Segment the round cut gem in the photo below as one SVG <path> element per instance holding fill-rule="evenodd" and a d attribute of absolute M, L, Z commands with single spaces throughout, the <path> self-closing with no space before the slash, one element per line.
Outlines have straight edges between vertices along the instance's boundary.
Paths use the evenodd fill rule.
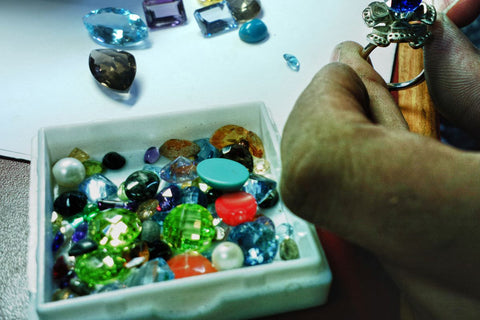
<path fill-rule="evenodd" d="M 89 284 L 90 285 L 105 284 L 120 277 L 129 270 L 123 267 L 126 261 L 119 253 L 111 252 L 105 249 L 100 249 L 87 253 L 77 258 L 75 266 L 75 271 L 79 279 Z"/>
<path fill-rule="evenodd" d="M 422 0 L 390 0 L 386 2 L 388 3 L 393 11 L 400 13 L 406 13 L 415 11 L 420 5 L 422 2 Z"/>

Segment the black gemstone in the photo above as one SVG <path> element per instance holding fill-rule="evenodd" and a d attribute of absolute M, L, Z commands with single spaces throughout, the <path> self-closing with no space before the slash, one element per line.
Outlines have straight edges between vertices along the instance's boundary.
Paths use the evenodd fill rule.
<path fill-rule="evenodd" d="M 167 261 L 173 256 L 172 250 L 168 244 L 162 240 L 157 240 L 153 242 L 147 242 L 149 253 L 149 259 L 152 260 L 156 258 L 162 258 Z"/>
<path fill-rule="evenodd" d="M 124 183 L 125 193 L 129 199 L 136 201 L 142 201 L 154 198 L 157 192 L 159 185 L 160 180 L 157 174 L 149 171 L 144 170 L 140 170 L 135 172 L 128 176 Z"/>
<path fill-rule="evenodd" d="M 115 170 L 122 168 L 125 164 L 126 160 L 123 156 L 116 152 L 109 152 L 103 157 L 102 164 L 107 168 Z"/>
<path fill-rule="evenodd" d="M 71 256 L 76 256 L 96 250 L 99 246 L 95 242 L 87 238 L 79 241 L 74 244 L 71 248 L 68 253 Z"/>
<path fill-rule="evenodd" d="M 53 206 L 55 211 L 60 214 L 64 217 L 67 218 L 81 212 L 87 203 L 87 196 L 83 193 L 79 191 L 69 191 L 63 193 L 59 196 L 57 198 L 54 202 Z"/>
<path fill-rule="evenodd" d="M 124 92 L 128 91 L 134 80 L 136 72 L 136 63 L 133 55 L 125 51 L 109 49 L 97 49 L 91 51 L 89 58 L 89 67 L 92 74 L 99 83 L 104 86 L 111 89 Z"/>
<path fill-rule="evenodd" d="M 234 144 L 229 146 L 224 147 L 221 151 L 221 158 L 229 159 L 240 163 L 243 165 L 251 172 L 253 171 L 253 158 L 251 154 L 248 149 L 248 144 Z"/>
<path fill-rule="evenodd" d="M 258 204 L 259 207 L 265 209 L 270 208 L 274 206 L 278 203 L 279 199 L 279 194 L 277 190 L 275 189 L 270 191 L 267 194 Z"/>

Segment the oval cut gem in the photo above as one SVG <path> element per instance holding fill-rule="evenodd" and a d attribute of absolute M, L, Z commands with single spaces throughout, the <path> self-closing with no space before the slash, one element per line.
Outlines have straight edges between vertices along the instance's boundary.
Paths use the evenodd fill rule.
<path fill-rule="evenodd" d="M 116 46 L 127 46 L 137 44 L 137 43 L 146 39 L 148 35 L 148 28 L 144 21 L 137 15 L 125 9 L 108 7 L 96 10 L 93 11 L 83 17 L 83 22 L 93 39 L 104 44 Z"/>

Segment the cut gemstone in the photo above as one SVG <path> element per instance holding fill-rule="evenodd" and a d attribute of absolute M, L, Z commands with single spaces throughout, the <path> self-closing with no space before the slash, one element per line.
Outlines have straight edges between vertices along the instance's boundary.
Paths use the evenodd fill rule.
<path fill-rule="evenodd" d="M 193 180 L 197 178 L 196 167 L 193 162 L 188 159 L 181 156 L 165 165 L 162 169 L 160 175 L 162 179 L 170 183 L 180 183 Z"/>
<path fill-rule="evenodd" d="M 198 204 L 204 207 L 207 207 L 208 203 L 207 195 L 198 188 L 198 187 L 194 186 L 190 186 L 185 188 L 182 190 L 182 197 L 181 202 L 184 203 L 194 204 Z"/>
<path fill-rule="evenodd" d="M 87 195 L 88 199 L 92 202 L 96 202 L 102 200 L 115 198 L 117 194 L 117 186 L 110 180 L 105 176 L 101 174 L 95 174 L 90 177 L 86 178 L 79 186 L 80 191 Z"/>
<path fill-rule="evenodd" d="M 148 26 L 151 28 L 160 28 L 173 27 L 184 24 L 187 20 L 187 19 L 184 7 L 183 0 L 144 0 L 143 3 L 143 7 Z"/>
<path fill-rule="evenodd" d="M 242 144 L 235 144 L 222 148 L 220 157 L 227 159 L 232 160 L 241 164 L 245 167 L 251 172 L 253 171 L 253 159 L 252 155 L 249 151 L 248 147 Z M 248 179 L 248 174 L 247 177 Z"/>
<path fill-rule="evenodd" d="M 195 159 L 197 163 L 202 161 L 206 159 L 215 158 L 219 156 L 220 154 L 217 148 L 214 147 L 210 142 L 208 138 L 202 138 L 204 139 L 200 139 L 193 141 L 196 144 L 200 147 L 200 151 L 197 154 Z"/>
<path fill-rule="evenodd" d="M 160 153 L 158 148 L 154 146 L 148 148 L 145 153 L 144 156 L 144 162 L 150 164 L 152 164 L 156 162 L 160 157 Z"/>
<path fill-rule="evenodd" d="M 240 39 L 248 43 L 256 43 L 261 41 L 267 38 L 268 34 L 268 30 L 265 24 L 259 19 L 254 19 L 247 22 L 241 27 L 239 31 L 239 35 Z"/>
<path fill-rule="evenodd" d="M 164 212 L 169 211 L 179 204 L 181 203 L 182 195 L 182 191 L 178 186 L 174 184 L 171 184 L 161 190 L 157 195 L 156 198 L 159 202 L 159 205 L 160 211 Z"/>
<path fill-rule="evenodd" d="M 411 12 L 415 11 L 420 5 L 422 2 L 422 0 L 388 0 L 387 3 L 393 11 L 400 13 L 404 13 Z"/>
<path fill-rule="evenodd" d="M 122 92 L 128 91 L 134 80 L 136 73 L 136 62 L 133 55 L 125 51 L 109 49 L 97 49 L 91 51 L 89 58 L 89 67 L 92 74 L 97 81 L 102 85 L 108 88 Z"/>
<path fill-rule="evenodd" d="M 269 208 L 274 206 L 278 202 L 279 198 L 278 193 L 276 189 L 277 184 L 276 181 L 270 179 L 256 174 L 251 174 L 249 179 L 241 189 L 251 194 L 254 196 L 258 204 L 262 208 Z"/>
<path fill-rule="evenodd" d="M 294 71 L 298 72 L 300 69 L 300 63 L 298 59 L 293 55 L 289 54 L 284 54 L 283 56 L 286 61 L 288 66 Z"/>
<path fill-rule="evenodd" d="M 230 31 L 234 30 L 238 27 L 237 23 L 235 19 L 232 15 L 230 11 L 228 3 L 224 1 L 205 7 L 195 10 L 194 15 L 197 22 L 202 32 L 205 37 L 209 37 Z"/>
<path fill-rule="evenodd" d="M 286 238 L 280 243 L 280 247 L 279 251 L 281 259 L 284 260 L 290 260 L 297 259 L 300 257 L 298 245 L 296 243 L 292 238 Z"/>
<path fill-rule="evenodd" d="M 232 14 L 237 21 L 242 22 L 253 19 L 260 13 L 261 7 L 257 0 L 226 0 L 228 3 L 231 10 Z"/>
<path fill-rule="evenodd" d="M 134 45 L 144 40 L 148 37 L 148 28 L 144 21 L 137 15 L 125 9 L 108 7 L 96 10 L 93 11 L 83 17 L 83 22 L 93 39 L 103 44 L 118 46 L 125 46 Z"/>
<path fill-rule="evenodd" d="M 149 261 L 138 269 L 134 269 L 129 275 L 124 282 L 127 287 L 131 287 L 165 281 L 174 279 L 174 274 L 164 259 L 160 258 L 157 258 Z"/>
<path fill-rule="evenodd" d="M 126 261 L 121 255 L 121 253 L 110 251 L 103 249 L 99 249 L 94 251 L 84 254 L 77 258 L 75 266 L 75 271 L 79 278 L 90 285 L 105 284 L 119 277 L 129 270 L 123 267 Z"/>

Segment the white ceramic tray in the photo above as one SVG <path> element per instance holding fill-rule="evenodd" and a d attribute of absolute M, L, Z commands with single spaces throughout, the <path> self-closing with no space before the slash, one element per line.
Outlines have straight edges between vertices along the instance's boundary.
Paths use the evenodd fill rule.
<path fill-rule="evenodd" d="M 174 113 L 100 122 L 92 122 L 79 125 L 51 127 L 40 129 L 34 148 L 32 164 L 31 199 L 32 233 L 38 236 L 32 243 L 36 248 L 36 279 L 31 286 L 34 310 L 32 314 L 42 319 L 130 319 L 147 318 L 170 319 L 245 319 L 317 306 L 326 302 L 331 281 L 331 273 L 313 225 L 290 213 L 281 202 L 273 208 L 261 211 L 272 219 L 276 225 L 287 222 L 293 225 L 296 231 L 295 238 L 300 250 L 300 259 L 283 261 L 277 257 L 273 263 L 175 280 L 52 302 L 51 297 L 53 291 L 50 217 L 54 198 L 58 192 L 50 171 L 52 166 L 57 160 L 66 156 L 75 147 L 85 150 L 94 158 L 99 159 L 108 151 L 116 151 L 126 155 L 128 166 L 115 176 L 108 176 L 115 182 L 123 181 L 127 175 L 143 166 L 143 152 L 152 145 L 160 146 L 165 140 L 172 138 L 195 139 L 210 137 L 215 130 L 226 124 L 236 124 L 256 133 L 262 138 L 267 159 L 271 165 L 269 176 L 278 181 L 280 177 L 279 135 L 266 107 L 261 103 L 250 103 L 241 105 L 204 108 L 189 112 Z"/>

